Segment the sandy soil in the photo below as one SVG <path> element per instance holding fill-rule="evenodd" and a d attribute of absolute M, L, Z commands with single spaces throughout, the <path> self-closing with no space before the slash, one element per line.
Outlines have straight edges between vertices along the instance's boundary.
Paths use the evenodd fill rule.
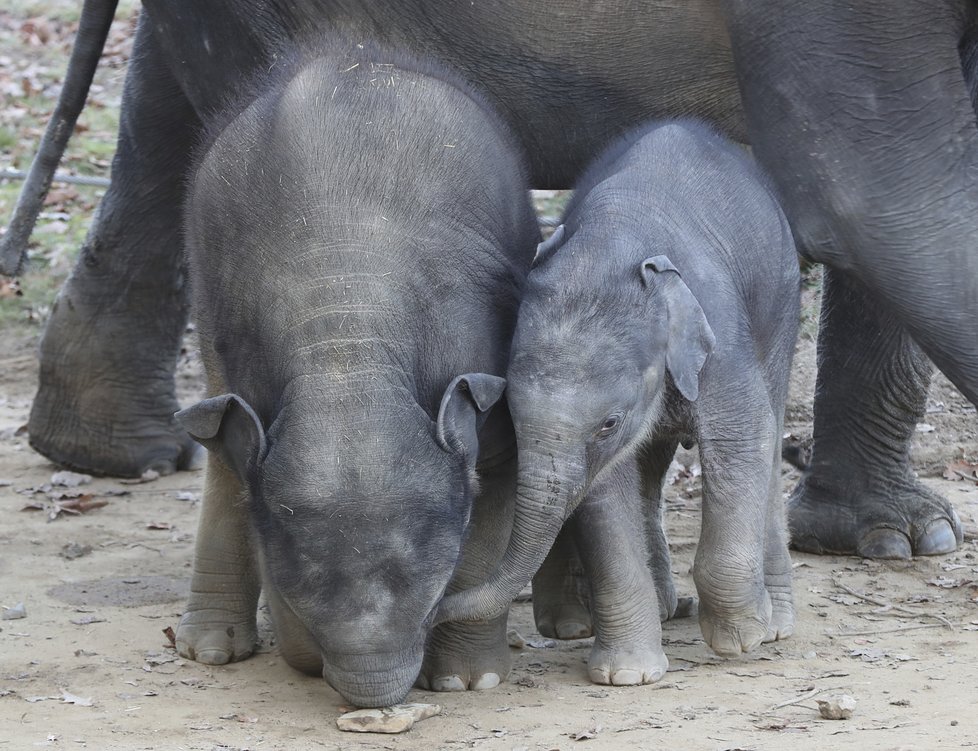
<path fill-rule="evenodd" d="M 717 659 L 702 642 L 695 618 L 666 623 L 663 638 L 672 669 L 658 685 L 628 689 L 591 685 L 585 675 L 589 641 L 547 642 L 534 632 L 530 604 L 515 604 L 510 623 L 534 645 L 515 652 L 510 680 L 493 691 L 461 694 L 411 693 L 411 701 L 438 702 L 444 711 L 401 736 L 356 736 L 339 732 L 334 725 L 342 700 L 322 681 L 296 674 L 276 653 L 267 627 L 259 654 L 239 664 L 215 669 L 179 659 L 162 631 L 177 626 L 188 582 L 203 473 L 187 472 L 136 485 L 103 478 L 75 488 L 47 487 L 58 469 L 30 450 L 20 428 L 26 421 L 35 380 L 34 340 L 25 337 L 0 344 L 0 605 L 25 604 L 26 618 L 0 622 L 0 748 L 197 749 L 569 749 L 580 744 L 593 749 L 783 749 L 788 743 L 799 748 L 923 749 L 975 747 L 974 691 L 978 683 L 978 551 L 972 538 L 955 555 L 896 563 L 795 554 L 798 627 L 791 640 L 765 646 L 749 658 L 733 661 Z M 922 432 L 914 453 L 919 466 L 938 469 L 962 455 L 976 456 L 975 411 L 943 381 L 934 388 L 928 432 Z M 698 532 L 698 480 L 679 477 L 669 488 L 669 525 L 681 591 L 693 591 L 689 571 Z M 809 433 L 813 344 L 801 341 L 789 430 L 803 438 Z M 928 477 L 927 483 L 950 496 L 971 530 L 978 515 L 978 485 Z M 858 702 L 851 720 L 821 720 L 815 701 L 846 693 Z M 76 515 L 63 511 L 51 522 L 48 513 L 59 493 L 108 504 Z M 191 349 L 181 366 L 181 396 L 187 402 L 199 392 L 198 365 Z M 798 474 L 786 467 L 785 488 L 791 487 Z"/>

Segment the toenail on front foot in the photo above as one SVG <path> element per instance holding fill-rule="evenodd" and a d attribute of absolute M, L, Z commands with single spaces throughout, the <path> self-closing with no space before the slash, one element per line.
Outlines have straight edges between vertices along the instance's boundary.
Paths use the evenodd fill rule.
<path fill-rule="evenodd" d="M 466 686 L 458 675 L 452 675 L 450 676 L 445 676 L 433 679 L 431 686 L 433 690 L 442 692 L 461 691 L 466 690 Z"/>
<path fill-rule="evenodd" d="M 611 675 L 611 685 L 624 686 L 637 685 L 642 683 L 642 676 L 640 672 L 635 670 L 619 670 Z"/>
<path fill-rule="evenodd" d="M 564 640 L 579 639 L 587 638 L 592 635 L 590 626 L 577 622 L 563 622 L 558 624 L 555 631 L 557 638 Z"/>
<path fill-rule="evenodd" d="M 890 528 L 877 528 L 864 535 L 858 546 L 857 552 L 861 557 L 876 559 L 909 559 L 913 553 L 909 540 L 905 534 Z"/>
<path fill-rule="evenodd" d="M 957 548 L 959 541 L 951 524 L 945 519 L 938 519 L 929 523 L 926 527 L 923 534 L 918 538 L 915 552 L 919 555 L 927 555 L 944 554 L 952 552 Z"/>
<path fill-rule="evenodd" d="M 485 690 L 494 688 L 499 685 L 500 681 L 499 676 L 495 673 L 486 673 L 476 680 L 472 685 L 472 690 Z"/>

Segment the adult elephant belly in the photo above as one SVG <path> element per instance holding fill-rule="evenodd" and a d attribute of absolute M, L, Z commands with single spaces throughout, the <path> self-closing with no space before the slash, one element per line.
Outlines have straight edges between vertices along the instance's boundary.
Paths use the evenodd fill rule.
<path fill-rule="evenodd" d="M 558 3 L 524 3 L 517 0 L 464 4 L 460 12 L 437 15 L 430 8 L 440 3 L 424 0 L 447 61 L 484 87 L 522 137 L 531 161 L 533 184 L 540 188 L 568 188 L 582 169 L 611 139 L 645 119 L 672 116 L 695 116 L 706 120 L 742 143 L 746 135 L 729 41 L 717 2 L 660 3 L 652 2 L 609 3 L 586 0 Z"/>
<path fill-rule="evenodd" d="M 213 4 L 145 2 L 174 73 L 196 110 L 204 115 L 259 67 L 269 68 L 291 46 L 337 27 L 427 56 L 434 55 L 482 90 L 521 136 L 531 162 L 533 185 L 539 188 L 568 188 L 587 161 L 613 138 L 644 119 L 672 116 L 694 116 L 707 120 L 734 139 L 744 141 L 746 133 L 729 42 L 718 1 L 702 0 L 686 3 L 565 1 L 549 3 L 526 3 L 519 0 L 495 0 L 475 3 L 440 0 L 370 0 L 358 3 L 278 3 L 230 3 L 217 24 Z"/>

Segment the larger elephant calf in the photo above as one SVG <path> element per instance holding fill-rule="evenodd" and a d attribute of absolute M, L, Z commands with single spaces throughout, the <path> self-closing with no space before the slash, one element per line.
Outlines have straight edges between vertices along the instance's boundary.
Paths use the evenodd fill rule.
<path fill-rule="evenodd" d="M 176 634 L 182 655 L 215 664 L 248 657 L 255 645 L 258 592 L 264 588 L 284 656 L 295 668 L 322 674 L 348 701 L 361 706 L 389 705 L 401 700 L 418 677 L 433 689 L 487 688 L 499 682 L 509 669 L 504 616 L 486 624 L 438 627 L 426 646 L 437 606 L 451 580 L 456 588 L 477 583 L 505 547 L 516 470 L 512 431 L 505 408 L 488 411 L 500 398 L 522 280 L 539 236 L 518 151 L 504 126 L 478 98 L 436 68 L 388 51 L 332 39 L 290 63 L 281 61 L 254 98 L 225 113 L 193 176 L 187 214 L 190 274 L 210 397 L 178 415 L 185 428 L 210 451 L 189 605 Z"/>

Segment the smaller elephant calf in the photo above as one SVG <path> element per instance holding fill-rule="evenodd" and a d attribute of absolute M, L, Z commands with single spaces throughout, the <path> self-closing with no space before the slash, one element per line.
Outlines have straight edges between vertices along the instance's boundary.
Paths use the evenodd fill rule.
<path fill-rule="evenodd" d="M 791 569 L 780 485 L 780 453 L 784 406 L 798 319 L 798 267 L 789 226 L 765 180 L 745 152 L 697 123 L 685 122 L 647 124 L 619 141 L 587 171 L 566 212 L 563 225 L 537 251 L 522 300 L 507 378 L 507 396 L 517 434 L 519 474 L 514 528 L 506 554 L 492 579 L 477 589 L 455 595 L 442 602 L 443 617 L 472 617 L 496 612 L 531 578 L 567 519 L 590 581 L 590 606 L 596 638 L 589 665 L 592 681 L 614 684 L 648 683 L 661 678 L 668 665 L 661 647 L 659 596 L 666 616 L 676 609 L 668 552 L 661 526 L 661 492 L 665 473 L 678 444 L 698 444 L 703 470 L 703 523 L 694 568 L 703 638 L 719 654 L 731 657 L 792 633 Z"/>

